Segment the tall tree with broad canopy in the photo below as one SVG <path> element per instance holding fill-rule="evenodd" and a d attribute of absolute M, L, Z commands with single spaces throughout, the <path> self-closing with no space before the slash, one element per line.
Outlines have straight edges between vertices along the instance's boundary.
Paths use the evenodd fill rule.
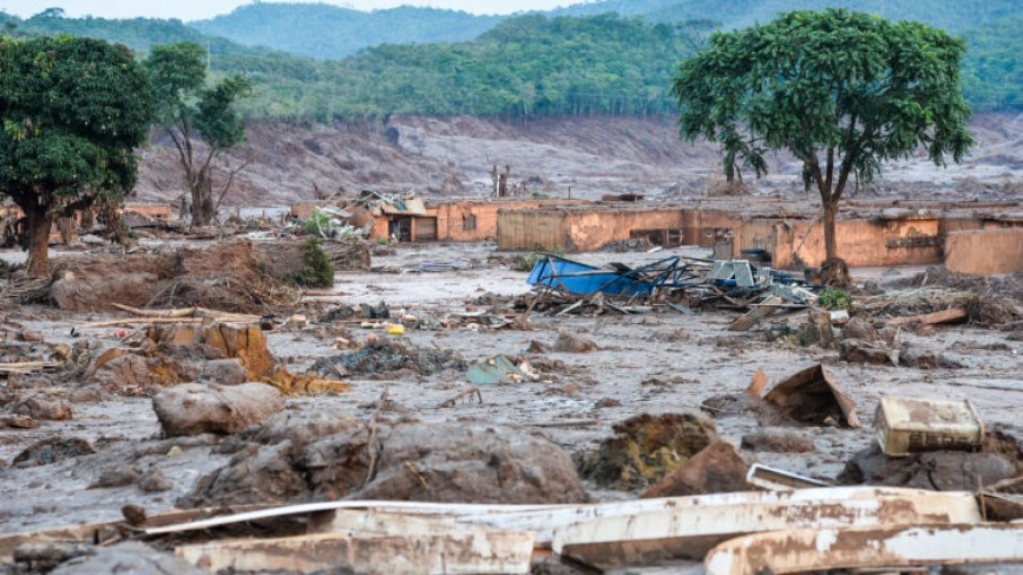
<path fill-rule="evenodd" d="M 138 164 L 134 149 L 145 142 L 153 111 L 147 75 L 127 47 L 93 39 L 64 36 L 56 38 L 0 39 L 0 145 L 0 193 L 11 198 L 24 213 L 27 223 L 28 275 L 41 278 L 48 274 L 48 239 L 55 216 L 68 216 L 97 202 L 120 203 L 136 184 Z"/>
<path fill-rule="evenodd" d="M 240 116 L 232 104 L 251 92 L 251 81 L 241 76 L 228 77 L 207 88 L 206 52 L 203 47 L 193 42 L 180 42 L 174 44 L 154 46 L 145 63 L 150 76 L 156 109 L 155 126 L 168 135 L 178 152 L 180 164 L 184 169 L 191 200 L 191 223 L 197 226 L 207 225 L 215 220 L 220 202 L 230 189 L 235 175 L 240 168 L 232 171 L 215 199 L 212 176 L 213 162 L 224 152 L 245 139 L 245 130 Z M 198 146 L 200 137 L 204 145 Z"/>
<path fill-rule="evenodd" d="M 840 9 L 821 11 L 795 11 L 782 14 L 769 24 L 712 35 L 708 46 L 693 58 L 681 61 L 671 89 L 680 107 L 680 136 L 688 141 L 702 137 L 722 144 L 727 169 L 739 162 L 753 169 L 758 177 L 766 173 L 765 151 L 786 149 L 803 163 L 805 178 L 817 187 L 821 200 L 827 262 L 837 262 L 835 224 L 839 203 L 852 175 L 866 182 L 879 175 L 882 162 L 909 157 L 921 149 L 938 166 L 944 166 L 948 155 L 958 163 L 974 143 L 967 127 L 971 113 L 960 89 L 960 61 L 967 49 L 963 40 L 918 22 L 902 21 L 894 23 L 877 16 Z"/>

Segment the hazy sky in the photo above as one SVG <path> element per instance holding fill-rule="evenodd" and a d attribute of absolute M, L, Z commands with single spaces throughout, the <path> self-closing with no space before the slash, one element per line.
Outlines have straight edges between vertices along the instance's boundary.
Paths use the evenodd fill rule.
<path fill-rule="evenodd" d="M 0 10 L 22 17 L 28 17 L 53 7 L 62 8 L 69 17 L 79 17 L 87 15 L 106 18 L 130 18 L 139 17 L 162 18 L 177 18 L 185 21 L 205 19 L 231 12 L 234 8 L 251 3 L 251 0 L 0 0 Z M 586 0 L 323 0 L 323 3 L 366 11 L 408 5 L 459 10 L 476 14 L 504 14 L 529 10 L 545 10 L 577 3 L 582 3 Z M 307 0 L 292 0 L 298 2 Z"/>

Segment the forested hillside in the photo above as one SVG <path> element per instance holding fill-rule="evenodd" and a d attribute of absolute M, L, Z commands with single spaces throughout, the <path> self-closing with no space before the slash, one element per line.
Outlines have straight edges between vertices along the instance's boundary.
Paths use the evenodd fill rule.
<path fill-rule="evenodd" d="M 522 117 L 540 116 L 674 113 L 674 103 L 668 96 L 669 82 L 679 61 L 695 50 L 713 27 L 787 7 L 825 4 L 808 0 L 610 0 L 572 7 L 578 12 L 618 9 L 631 11 L 624 16 L 609 14 L 581 17 L 530 14 L 504 19 L 472 41 L 425 44 L 395 43 L 368 48 L 344 59 L 321 60 L 263 48 L 251 48 L 214 36 L 204 35 L 179 21 L 145 20 L 65 19 L 58 8 L 25 20 L 7 18 L 8 31 L 18 34 L 74 34 L 119 41 L 144 52 L 151 45 L 189 39 L 207 46 L 213 75 L 244 74 L 256 82 L 255 96 L 245 102 L 245 114 L 256 117 L 328 120 L 335 117 L 380 116 L 393 113 Z M 966 37 L 971 48 L 964 63 L 964 89 L 975 110 L 1023 110 L 1023 73 L 1017 56 L 1023 52 L 1023 13 L 1023 9 L 1006 0 L 938 0 L 916 3 L 876 0 L 834 3 L 882 12 L 892 17 L 916 17 L 933 23 L 937 19 Z M 430 18 L 440 14 L 467 22 L 477 18 L 459 12 L 406 8 L 371 13 L 401 19 L 394 22 L 392 32 L 409 38 L 429 27 Z M 324 5 L 278 5 L 257 3 L 223 18 L 222 24 L 241 13 L 273 6 L 291 6 L 296 15 L 305 14 L 307 42 L 338 42 L 344 33 L 331 33 L 324 14 L 314 19 L 306 9 L 355 13 Z M 380 38 L 364 29 L 359 37 Z M 303 18 L 296 18 L 289 26 L 298 26 Z M 260 33 L 273 34 L 269 26 Z"/>
<path fill-rule="evenodd" d="M 598 2 L 579 4 L 552 11 L 552 15 L 585 16 L 613 11 L 625 16 L 641 15 L 650 22 L 683 22 L 687 20 L 713 19 L 726 28 L 743 27 L 772 20 L 778 13 L 793 10 L 820 10 L 827 7 L 846 8 L 880 15 L 893 20 L 904 19 L 917 20 L 957 33 L 981 23 L 994 19 L 1023 13 L 1023 8 L 1017 0 L 925 0 L 911 1 L 889 0 L 604 0 Z"/>

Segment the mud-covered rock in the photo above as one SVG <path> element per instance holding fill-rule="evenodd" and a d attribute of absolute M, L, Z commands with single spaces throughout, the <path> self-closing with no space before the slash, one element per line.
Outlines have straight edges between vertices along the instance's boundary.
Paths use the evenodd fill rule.
<path fill-rule="evenodd" d="M 585 353 L 598 350 L 599 346 L 593 341 L 575 334 L 569 333 L 564 331 L 560 331 L 557 339 L 552 347 L 553 351 L 571 353 Z"/>
<path fill-rule="evenodd" d="M 263 422 L 283 408 L 283 402 L 279 391 L 271 386 L 259 383 L 247 383 L 235 386 L 227 386 L 196 384 L 183 384 L 162 391 L 153 398 L 152 405 L 165 434 L 169 436 L 194 435 L 202 433 L 236 433 L 251 425 Z"/>
<path fill-rule="evenodd" d="M 86 439 L 75 437 L 55 437 L 41 440 L 31 445 L 16 456 L 11 463 L 13 467 L 27 467 L 52 464 L 67 459 L 97 453 L 96 448 Z"/>
<path fill-rule="evenodd" d="M 140 478 L 140 471 L 132 467 L 115 466 L 107 469 L 102 472 L 93 483 L 89 485 L 89 489 L 107 488 L 122 487 L 134 484 Z"/>
<path fill-rule="evenodd" d="M 10 412 L 14 414 L 27 417 L 37 420 L 63 421 L 72 419 L 72 408 L 70 403 L 67 399 L 47 397 L 43 395 L 33 395 L 18 402 Z"/>
<path fill-rule="evenodd" d="M 984 451 L 977 452 L 957 451 L 938 451 L 916 454 L 906 457 L 887 457 L 875 442 L 853 456 L 837 479 L 840 484 L 855 484 L 896 486 L 947 491 L 963 490 L 972 491 L 979 489 L 983 485 L 991 485 L 999 481 L 1016 476 L 1018 462 L 1004 454 Z"/>
<path fill-rule="evenodd" d="M 359 441 L 369 438 L 362 434 L 336 436 L 310 445 L 306 452 L 306 460 L 318 498 L 340 494 L 351 498 L 506 504 L 529 503 L 584 503 L 588 498 L 569 455 L 541 434 L 524 428 L 484 425 L 413 423 L 379 430 L 377 436 L 378 445 Z M 366 448 L 377 449 L 379 454 L 366 485 L 344 494 L 345 487 L 360 480 L 359 471 L 369 470 Z M 357 469 L 353 478 L 349 469 Z"/>
<path fill-rule="evenodd" d="M 848 323 L 843 327 L 845 339 L 856 339 L 868 342 L 874 342 L 878 340 L 878 332 L 870 322 L 860 317 L 852 317 Z"/>
<path fill-rule="evenodd" d="M 299 501 L 350 498 L 477 503 L 584 503 L 588 498 L 569 455 L 542 435 L 527 429 L 473 424 L 379 423 L 374 432 L 365 424 L 323 438 L 308 445 L 304 451 L 294 450 L 289 439 L 268 447 L 252 444 L 236 454 L 226 466 L 200 479 L 194 491 L 177 502 L 181 507 L 247 504 L 276 504 Z"/>
<path fill-rule="evenodd" d="M 252 444 L 237 454 L 223 467 L 201 478 L 190 493 L 177 500 L 176 505 L 185 508 L 204 506 L 224 506 L 249 504 L 278 505 L 309 500 L 310 494 L 303 471 L 293 467 L 291 445 L 286 441 L 275 445 L 265 446 Z"/>
<path fill-rule="evenodd" d="M 142 475 L 138 482 L 139 489 L 145 493 L 154 493 L 168 491 L 174 488 L 174 484 L 161 469 L 154 469 Z"/>
<path fill-rule="evenodd" d="M 839 356 L 841 360 L 851 363 L 860 363 L 878 365 L 891 364 L 898 365 L 898 351 L 890 349 L 883 345 L 856 339 L 845 339 L 839 345 Z"/>
<path fill-rule="evenodd" d="M 171 572 L 177 575 L 208 575 L 208 571 L 195 567 L 185 560 L 169 553 L 164 553 L 138 542 L 125 542 L 109 547 L 96 547 L 91 554 L 77 557 L 59 565 L 49 575 L 72 575 L 95 574 L 128 573 L 135 575 L 166 575 Z"/>
<path fill-rule="evenodd" d="M 245 368 L 240 359 L 236 358 L 227 358 L 207 361 L 202 367 L 202 371 L 201 378 L 208 381 L 223 385 L 238 385 L 250 381 L 249 376 Z"/>
<path fill-rule="evenodd" d="M 603 487 L 627 490 L 644 488 L 656 482 L 717 439 L 716 427 L 712 421 L 696 414 L 680 413 L 658 414 L 641 414 L 613 426 L 615 435 L 603 441 L 599 449 L 593 452 L 577 456 L 581 475 Z"/>
<path fill-rule="evenodd" d="M 360 422 L 356 417 L 332 408 L 308 405 L 301 409 L 287 409 L 276 414 L 251 433 L 242 434 L 245 439 L 270 446 L 287 440 L 295 450 L 304 450 L 307 444 L 318 439 L 343 432 L 360 426 Z"/>
<path fill-rule="evenodd" d="M 733 445 L 726 441 L 717 440 L 701 450 L 643 493 L 640 498 L 652 498 L 682 496 L 751 490 L 745 479 L 749 466 L 736 451 Z"/>

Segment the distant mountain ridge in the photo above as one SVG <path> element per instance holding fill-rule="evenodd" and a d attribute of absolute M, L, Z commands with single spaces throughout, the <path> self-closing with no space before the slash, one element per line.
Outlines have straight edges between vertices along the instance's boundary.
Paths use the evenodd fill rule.
<path fill-rule="evenodd" d="M 187 24 L 204 33 L 223 37 L 247 46 L 261 46 L 320 59 L 343 58 L 361 49 L 384 44 L 441 43 L 471 40 L 512 16 L 478 16 L 458 11 L 404 6 L 399 8 L 366 12 L 324 4 L 256 2 L 236 9 L 229 14 Z M 538 13 L 548 16 L 589 16 L 611 12 L 627 17 L 642 16 L 647 22 L 677 24 L 692 20 L 710 20 L 728 29 L 770 21 L 781 12 L 799 9 L 822 9 L 826 7 L 840 7 L 877 14 L 887 18 L 917 20 L 957 33 L 991 20 L 1023 14 L 1023 4 L 1017 0 L 938 0 L 916 1 L 892 0 L 601 0 Z"/>
<path fill-rule="evenodd" d="M 260 2 L 239 7 L 230 13 L 208 20 L 190 22 L 189 25 L 205 34 L 223 37 L 247 46 L 262 46 L 295 54 L 321 59 L 344 58 L 361 49 L 378 45 L 470 41 L 508 17 L 499 16 L 475 16 L 466 12 L 405 6 L 391 9 L 366 12 L 323 4 L 289 3 L 266 3 Z"/>
<path fill-rule="evenodd" d="M 69 34 L 125 43 L 143 56 L 151 45 L 190 40 L 207 46 L 213 75 L 242 74 L 256 83 L 255 93 L 242 104 L 247 117 L 331 120 L 404 114 L 495 116 L 510 117 L 653 114 L 673 113 L 676 105 L 668 92 L 675 65 L 699 46 L 713 27 L 774 18 L 774 10 L 827 5 L 824 0 L 606 0 L 548 12 L 482 17 L 460 12 L 409 7 L 367 13 L 320 4 L 254 4 L 215 20 L 224 26 L 245 15 L 248 40 L 208 35 L 179 20 L 67 18 L 56 8 L 24 20 L 0 13 L 0 28 L 11 34 Z M 850 0 L 826 3 L 881 13 L 893 19 L 933 16 L 922 20 L 944 25 L 967 38 L 969 50 L 963 62 L 963 89 L 974 110 L 1023 110 L 1023 4 L 1013 0 L 933 0 L 924 6 L 891 0 Z M 327 58 L 296 54 L 284 50 L 329 53 L 354 37 L 366 44 L 352 56 Z M 429 35 L 476 34 L 474 25 L 490 26 L 470 41 L 430 40 Z M 258 36 L 266 48 L 244 45 Z M 348 22 L 343 30 L 329 23 L 338 19 Z M 392 43 L 372 44 L 397 37 Z"/>

